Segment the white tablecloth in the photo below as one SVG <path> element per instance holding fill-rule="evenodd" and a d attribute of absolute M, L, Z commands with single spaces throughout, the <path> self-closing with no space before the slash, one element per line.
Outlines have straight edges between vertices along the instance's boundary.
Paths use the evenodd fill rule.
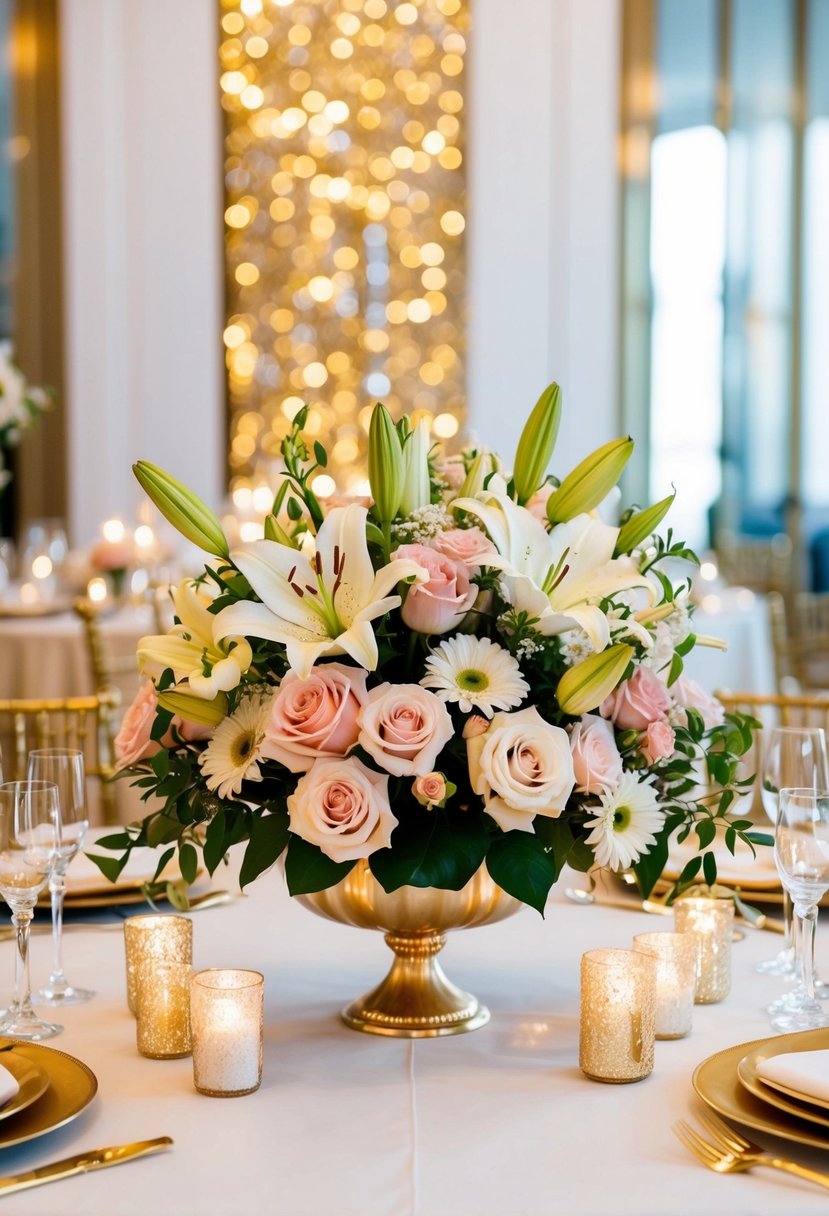
<path fill-rule="evenodd" d="M 693 613 L 693 626 L 696 633 L 716 637 L 726 642 L 726 651 L 697 646 L 685 660 L 686 673 L 710 692 L 717 690 L 766 694 L 775 692 L 774 664 L 767 602 L 765 598 L 745 588 L 726 588 L 714 594 L 707 595 Z"/>
<path fill-rule="evenodd" d="M 661 921 L 640 912 L 574 907 L 556 894 L 543 921 L 531 910 L 498 925 L 454 934 L 443 955 L 448 975 L 486 1001 L 493 1013 L 490 1025 L 467 1036 L 412 1042 L 354 1033 L 338 1022 L 338 1008 L 382 977 L 389 955 L 380 935 L 323 921 L 288 899 L 274 871 L 231 906 L 194 913 L 195 964 L 255 967 L 267 976 L 264 1081 L 256 1094 L 224 1102 L 194 1093 L 190 1060 L 152 1062 L 136 1054 L 134 1023 L 126 1008 L 121 933 L 93 930 L 66 934 L 66 965 L 72 979 L 99 989 L 94 1003 L 62 1012 L 66 1031 L 53 1045 L 84 1059 L 99 1077 L 100 1094 L 84 1114 L 66 1127 L 27 1145 L 0 1151 L 0 1174 L 19 1172 L 85 1149 L 169 1134 L 176 1144 L 167 1154 L 17 1195 L 9 1208 L 17 1216 L 87 1213 L 111 1216 L 234 1216 L 255 1211 L 297 1216 L 661 1216 L 826 1213 L 828 1195 L 809 1185 L 765 1170 L 724 1179 L 700 1167 L 672 1134 L 671 1123 L 700 1109 L 690 1085 L 694 1066 L 717 1050 L 771 1033 L 762 1007 L 779 992 L 779 981 L 755 974 L 754 964 L 779 949 L 780 936 L 753 931 L 734 950 L 734 992 L 723 1004 L 696 1008 L 694 1032 L 686 1040 L 657 1043 L 654 1075 L 638 1085 L 608 1086 L 586 1080 L 577 1068 L 578 973 L 581 952 L 594 946 L 628 946 L 634 933 L 661 927 Z M 33 976 L 42 980 L 48 964 L 48 942 L 33 938 Z M 785 1151 L 829 1170 L 829 1155 L 786 1145 Z M 13 945 L 0 945 L 0 982 L 12 977 Z"/>

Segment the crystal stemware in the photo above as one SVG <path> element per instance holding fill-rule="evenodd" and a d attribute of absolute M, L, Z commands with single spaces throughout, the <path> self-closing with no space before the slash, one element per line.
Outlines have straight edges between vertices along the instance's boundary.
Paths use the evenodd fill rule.
<path fill-rule="evenodd" d="M 824 729 L 815 727 L 775 727 L 764 730 L 765 742 L 761 789 L 763 810 L 774 825 L 778 821 L 778 791 L 783 788 L 829 788 L 829 765 Z M 786 945 L 774 958 L 758 965 L 757 970 L 763 973 L 795 978 L 798 972 L 797 926 L 792 915 L 792 906 L 788 891 L 784 888 L 784 917 L 786 932 Z"/>
<path fill-rule="evenodd" d="M 88 827 L 85 773 L 83 752 L 74 749 L 53 748 L 35 750 L 29 753 L 28 779 L 51 782 L 57 787 L 60 833 L 57 856 L 49 881 L 51 897 L 53 928 L 53 951 L 52 970 L 46 983 L 35 996 L 38 1001 L 52 1006 L 75 1004 L 90 1000 L 94 995 L 94 991 L 72 985 L 64 974 L 62 955 L 62 927 L 67 868 L 81 847 Z"/>
<path fill-rule="evenodd" d="M 56 859 L 59 836 L 58 791 L 53 783 L 25 781 L 0 784 L 0 893 L 12 911 L 12 922 L 17 932 L 15 959 L 16 996 L 7 1009 L 0 1016 L 0 1034 L 37 1041 L 49 1038 L 61 1032 L 63 1027 L 41 1020 L 32 1009 L 28 955 L 29 931 L 33 910 L 40 892 L 48 881 Z"/>
<path fill-rule="evenodd" d="M 783 1032 L 817 1029 L 829 1026 L 829 1011 L 816 999 L 814 983 L 814 940 L 819 901 L 829 888 L 829 789 L 780 789 L 778 819 L 775 834 L 775 860 L 782 883 L 792 898 L 800 932 L 800 979 L 795 1001 L 771 1020 L 774 1029 Z"/>

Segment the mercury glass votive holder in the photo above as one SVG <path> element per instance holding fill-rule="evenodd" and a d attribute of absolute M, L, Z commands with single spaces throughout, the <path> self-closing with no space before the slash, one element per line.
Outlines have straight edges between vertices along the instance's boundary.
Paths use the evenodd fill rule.
<path fill-rule="evenodd" d="M 135 973 L 137 1002 L 136 1039 L 138 1051 L 145 1056 L 156 1059 L 182 1058 L 191 1054 L 190 1005 L 190 983 L 192 971 L 189 963 L 150 958 L 140 964 Z"/>
<path fill-rule="evenodd" d="M 237 969 L 207 969 L 194 974 L 191 981 L 190 997 L 194 1080 L 196 1091 L 210 1096 L 223 1097 L 239 1096 L 253 1092 L 259 1087 L 262 1071 L 264 977 L 259 972 Z"/>
<path fill-rule="evenodd" d="M 656 994 L 655 1039 L 660 1040 L 682 1038 L 691 1031 L 696 984 L 698 945 L 691 933 L 665 932 L 658 931 L 635 935 L 632 948 L 656 959 Z"/>
<path fill-rule="evenodd" d="M 731 990 L 731 957 L 734 915 L 734 903 L 730 900 L 693 897 L 679 898 L 674 905 L 675 926 L 678 933 L 695 933 L 697 944 L 697 974 L 695 990 L 695 1004 L 715 1003 L 724 999 Z"/>
<path fill-rule="evenodd" d="M 581 981 L 579 1064 L 583 1072 L 592 1079 L 610 1083 L 625 1083 L 645 1079 L 653 1070 L 656 1003 L 656 960 L 650 955 L 637 951 L 607 948 L 588 951 L 581 958 Z"/>
<path fill-rule="evenodd" d="M 124 934 L 126 961 L 127 1000 L 130 1011 L 136 1016 L 138 1012 L 137 993 L 137 969 L 149 960 L 162 960 L 192 964 L 192 921 L 185 916 L 149 914 L 126 918 L 124 925 Z"/>

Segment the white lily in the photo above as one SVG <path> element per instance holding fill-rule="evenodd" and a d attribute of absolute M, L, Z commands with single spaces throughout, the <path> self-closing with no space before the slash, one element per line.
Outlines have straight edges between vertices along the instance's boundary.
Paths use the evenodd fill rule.
<path fill-rule="evenodd" d="M 601 651 L 610 643 L 610 622 L 599 606 L 601 600 L 627 588 L 644 587 L 653 598 L 653 587 L 629 559 L 612 559 L 619 530 L 584 513 L 552 528 L 549 534 L 538 519 L 503 494 L 489 494 L 477 499 L 457 499 L 451 509 L 466 511 L 482 521 L 499 554 L 486 556 L 486 564 L 503 570 L 506 593 L 513 608 L 537 619 L 536 630 L 547 637 L 581 626 L 597 650 Z"/>
<path fill-rule="evenodd" d="M 238 686 L 244 672 L 248 670 L 252 661 L 251 647 L 242 636 L 227 636 L 221 641 L 215 637 L 215 625 L 219 617 L 207 610 L 211 601 L 192 580 L 184 580 L 172 593 L 176 615 L 180 623 L 174 626 L 168 634 L 142 637 L 138 644 L 137 653 L 139 669 L 146 674 L 158 676 L 166 669 L 172 669 L 178 682 L 187 681 L 193 694 L 206 700 L 212 700 L 221 692 L 227 692 Z"/>
<path fill-rule="evenodd" d="M 347 654 L 368 671 L 377 669 L 378 651 L 372 621 L 402 604 L 400 595 L 388 594 L 401 580 L 427 581 L 427 574 L 415 561 L 397 560 L 374 572 L 366 543 L 366 508 L 355 504 L 329 511 L 316 537 L 316 552 L 312 560 L 290 547 L 268 540 L 254 541 L 230 556 L 262 602 L 241 601 L 226 608 L 215 618 L 218 638 L 240 634 L 284 644 L 290 666 L 305 679 L 316 661 L 323 656 Z"/>

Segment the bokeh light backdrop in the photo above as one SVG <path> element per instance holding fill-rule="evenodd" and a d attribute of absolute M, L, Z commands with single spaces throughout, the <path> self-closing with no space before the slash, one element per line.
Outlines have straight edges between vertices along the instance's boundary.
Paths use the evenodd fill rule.
<path fill-rule="evenodd" d="M 230 403 L 230 474 L 236 488 L 272 481 L 280 441 L 299 407 L 312 403 L 307 432 L 324 440 L 333 459 L 315 487 L 320 493 L 363 490 L 368 419 L 373 401 L 383 400 L 396 416 L 406 411 L 431 418 L 433 435 L 449 439 L 458 432 L 464 414 L 465 254 L 464 77 L 469 0 L 221 0 L 221 95 L 225 118 L 227 317 L 224 331 Z"/>

